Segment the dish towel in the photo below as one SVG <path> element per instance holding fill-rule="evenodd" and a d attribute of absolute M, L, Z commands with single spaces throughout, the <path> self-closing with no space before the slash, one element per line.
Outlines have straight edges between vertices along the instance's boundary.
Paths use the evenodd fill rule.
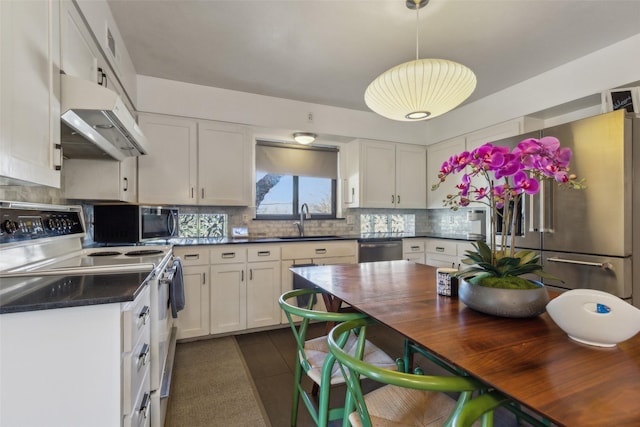
<path fill-rule="evenodd" d="M 177 312 L 184 309 L 185 303 L 184 283 L 182 267 L 180 258 L 175 258 L 173 262 L 174 274 L 170 284 L 170 301 L 172 312 L 172 318 L 178 318 Z"/>
<path fill-rule="evenodd" d="M 293 276 L 293 289 L 316 289 L 316 286 L 313 285 L 299 276 L 295 274 Z M 311 296 L 313 296 L 313 304 L 317 304 L 317 298 L 316 294 L 308 294 L 306 295 L 302 295 L 297 297 L 297 301 L 298 307 L 307 308 Z M 314 266 L 317 264 L 296 264 L 295 267 L 303 267 Z"/>

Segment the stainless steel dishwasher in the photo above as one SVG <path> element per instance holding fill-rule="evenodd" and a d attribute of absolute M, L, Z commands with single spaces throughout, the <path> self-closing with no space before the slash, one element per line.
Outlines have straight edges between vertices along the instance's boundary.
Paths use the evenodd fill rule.
<path fill-rule="evenodd" d="M 369 262 L 381 261 L 402 260 L 402 242 L 401 238 L 396 240 L 366 241 L 359 241 L 359 250 L 358 259 L 360 263 Z"/>

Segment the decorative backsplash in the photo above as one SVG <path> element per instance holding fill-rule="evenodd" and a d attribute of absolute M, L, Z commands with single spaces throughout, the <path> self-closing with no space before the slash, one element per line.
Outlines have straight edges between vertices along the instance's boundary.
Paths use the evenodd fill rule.
<path fill-rule="evenodd" d="M 332 220 L 324 219 L 317 220 L 312 218 L 305 223 L 305 232 L 310 235 L 349 235 L 374 232 L 420 232 L 465 235 L 471 232 L 471 222 L 467 220 L 467 208 L 454 211 L 446 208 L 425 210 L 369 209 L 348 209 L 343 212 L 345 218 Z M 188 237 L 229 237 L 233 227 L 246 227 L 250 237 L 294 236 L 298 233 L 293 221 L 271 220 L 253 220 L 253 208 L 238 207 L 180 206 L 180 223 L 181 235 Z M 78 204 L 75 200 L 70 201 L 65 199 L 60 190 L 42 186 L 1 186 L 0 191 L 0 200 L 20 201 L 53 204 Z M 91 243 L 92 229 L 90 222 L 92 215 L 92 204 L 82 203 L 89 228 L 86 243 Z"/>

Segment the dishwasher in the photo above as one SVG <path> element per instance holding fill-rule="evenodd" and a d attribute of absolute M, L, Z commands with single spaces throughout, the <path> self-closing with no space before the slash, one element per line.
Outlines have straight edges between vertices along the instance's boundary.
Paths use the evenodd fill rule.
<path fill-rule="evenodd" d="M 359 263 L 381 261 L 386 261 L 399 260 L 403 259 L 403 247 L 401 238 L 396 240 L 370 241 L 359 241 L 358 256 Z"/>

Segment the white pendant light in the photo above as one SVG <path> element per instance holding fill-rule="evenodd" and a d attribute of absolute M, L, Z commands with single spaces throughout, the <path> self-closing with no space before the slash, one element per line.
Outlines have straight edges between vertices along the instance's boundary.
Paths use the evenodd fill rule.
<path fill-rule="evenodd" d="M 293 134 L 293 136 L 295 141 L 301 144 L 306 145 L 310 144 L 315 141 L 317 135 L 313 133 L 303 132 L 297 132 Z"/>
<path fill-rule="evenodd" d="M 387 118 L 400 121 L 417 121 L 436 117 L 445 113 L 458 106 L 472 94 L 476 86 L 476 76 L 469 68 L 456 62 L 442 59 L 418 59 L 418 24 L 416 24 L 416 60 L 397 65 L 378 76 L 368 87 L 365 92 L 365 103 L 373 111 Z M 407 7 L 416 9 L 418 15 L 420 8 L 427 4 L 429 0 L 407 0 Z"/>

